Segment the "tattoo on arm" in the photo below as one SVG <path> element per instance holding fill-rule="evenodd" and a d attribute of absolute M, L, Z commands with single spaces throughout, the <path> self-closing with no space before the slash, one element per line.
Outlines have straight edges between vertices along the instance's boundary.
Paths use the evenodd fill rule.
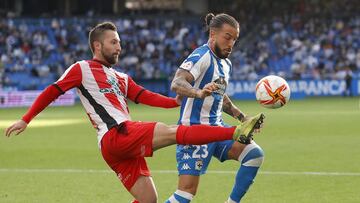
<path fill-rule="evenodd" d="M 232 116 L 234 116 L 232 110 L 231 111 L 232 104 L 230 100 L 227 99 L 229 98 L 225 95 L 224 94 L 223 104 L 222 108 L 224 112 Z"/>
<path fill-rule="evenodd" d="M 183 96 L 194 98 L 197 98 L 199 89 L 195 88 L 190 84 L 194 79 L 192 75 L 188 71 L 180 69 L 178 69 L 172 82 L 171 86 L 171 90 L 177 93 L 178 95 Z"/>
<path fill-rule="evenodd" d="M 223 101 L 223 105 L 222 107 L 224 112 L 231 116 L 236 118 L 241 121 L 243 121 L 245 117 L 245 114 L 238 109 L 232 102 L 229 97 L 225 94 L 224 97 Z"/>

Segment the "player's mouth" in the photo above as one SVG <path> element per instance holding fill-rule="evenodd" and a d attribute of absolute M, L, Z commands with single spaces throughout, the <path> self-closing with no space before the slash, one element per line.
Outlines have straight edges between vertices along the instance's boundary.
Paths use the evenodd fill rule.
<path fill-rule="evenodd" d="M 231 54 L 232 50 L 230 49 L 226 49 L 224 50 L 226 54 Z"/>

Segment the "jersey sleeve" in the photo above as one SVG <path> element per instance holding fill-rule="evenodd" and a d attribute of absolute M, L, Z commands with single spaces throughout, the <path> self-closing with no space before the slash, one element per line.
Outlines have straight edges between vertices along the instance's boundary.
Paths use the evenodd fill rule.
<path fill-rule="evenodd" d="M 128 83 L 127 96 L 128 98 L 136 103 L 137 103 L 137 99 L 141 93 L 145 90 L 144 88 L 133 81 L 133 80 L 129 75 L 128 78 Z"/>
<path fill-rule="evenodd" d="M 62 93 L 65 93 L 66 91 L 75 87 L 79 87 L 80 86 L 82 81 L 82 77 L 81 68 L 79 63 L 75 63 L 67 69 L 64 73 L 54 84 L 57 89 Z"/>
<path fill-rule="evenodd" d="M 128 77 L 128 91 L 127 97 L 131 100 L 136 103 L 140 103 L 151 106 L 157 107 L 168 108 L 172 108 L 177 107 L 179 106 L 174 98 L 167 97 L 157 93 L 147 90 L 133 81 L 131 77 Z"/>
<path fill-rule="evenodd" d="M 30 123 L 31 120 L 43 110 L 52 102 L 62 94 L 54 84 L 49 86 L 35 99 L 35 101 L 34 102 L 23 117 L 22 116 L 22 120 L 26 122 L 26 123 Z"/>
<path fill-rule="evenodd" d="M 74 87 L 80 86 L 82 77 L 81 74 L 80 66 L 79 64 L 75 64 L 71 66 L 70 66 L 60 78 L 53 84 L 49 86 L 36 98 L 34 102 L 28 110 L 26 114 L 21 119 L 27 123 L 28 123 L 37 115 L 55 100 L 62 94 L 63 94 L 68 90 Z"/>
<path fill-rule="evenodd" d="M 205 71 L 210 64 L 210 60 L 211 60 L 209 52 L 202 49 L 196 49 L 192 54 L 188 56 L 188 58 L 184 60 L 184 61 L 180 66 L 179 68 L 182 69 L 189 71 L 193 76 L 195 80 L 199 78 L 201 74 Z"/>

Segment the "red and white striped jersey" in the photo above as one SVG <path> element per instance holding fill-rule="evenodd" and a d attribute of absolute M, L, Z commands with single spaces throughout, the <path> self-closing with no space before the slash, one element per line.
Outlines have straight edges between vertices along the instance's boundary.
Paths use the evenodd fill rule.
<path fill-rule="evenodd" d="M 99 144 L 105 133 L 113 127 L 127 120 L 131 120 L 126 98 L 136 101 L 137 96 L 143 91 L 143 88 L 135 83 L 128 75 L 117 71 L 110 67 L 103 65 L 100 61 L 94 60 L 85 60 L 77 62 L 68 68 L 65 72 L 54 85 L 62 92 L 65 92 L 70 89 L 76 87 L 81 101 L 93 125 L 97 130 Z"/>

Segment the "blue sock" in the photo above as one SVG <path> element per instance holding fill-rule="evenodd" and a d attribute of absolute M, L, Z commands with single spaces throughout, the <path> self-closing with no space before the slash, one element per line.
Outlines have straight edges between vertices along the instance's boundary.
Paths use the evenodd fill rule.
<path fill-rule="evenodd" d="M 187 192 L 179 190 L 177 190 L 169 199 L 164 202 L 167 203 L 190 203 L 191 199 L 192 201 L 193 195 Z"/>
<path fill-rule="evenodd" d="M 240 202 L 241 198 L 243 197 L 249 188 L 252 183 L 254 182 L 254 178 L 256 177 L 258 170 L 261 165 L 263 161 L 264 156 L 263 151 L 257 144 L 253 142 L 245 147 L 243 151 L 240 155 L 239 158 L 240 163 L 241 161 L 241 165 L 237 173 L 234 186 L 228 202 Z"/>

